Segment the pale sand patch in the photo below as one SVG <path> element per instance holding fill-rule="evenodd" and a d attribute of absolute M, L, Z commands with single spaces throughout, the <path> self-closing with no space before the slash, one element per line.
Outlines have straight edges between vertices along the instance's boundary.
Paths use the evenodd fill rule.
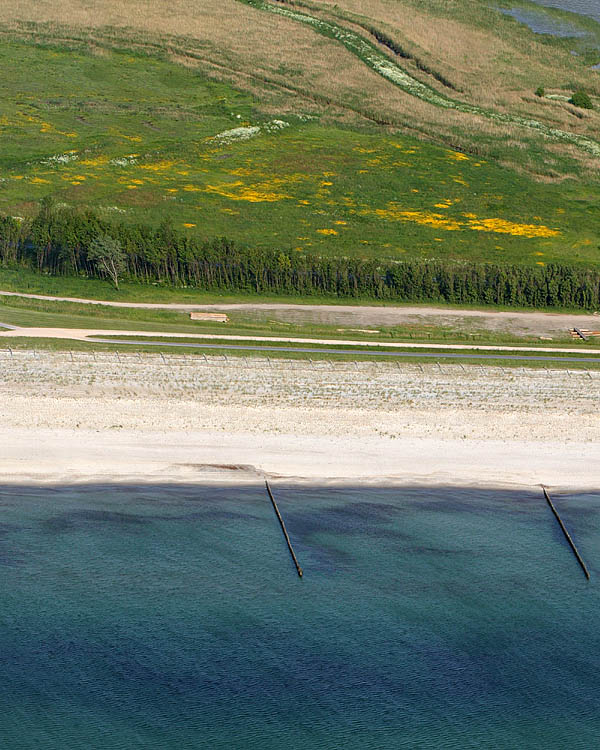
<path fill-rule="evenodd" d="M 185 361 L 172 357 L 165 366 L 158 357 L 91 360 L 88 355 L 70 363 L 68 354 L 4 357 L 0 379 L 2 466 L 0 481 L 184 481 L 258 481 L 264 475 L 316 482 L 366 482 L 536 487 L 541 483 L 560 488 L 600 488 L 598 463 L 600 374 L 446 367 L 361 363 L 358 370 L 348 365 L 308 367 L 305 363 L 279 362 L 271 366 L 260 360 L 203 363 L 200 357 Z"/>

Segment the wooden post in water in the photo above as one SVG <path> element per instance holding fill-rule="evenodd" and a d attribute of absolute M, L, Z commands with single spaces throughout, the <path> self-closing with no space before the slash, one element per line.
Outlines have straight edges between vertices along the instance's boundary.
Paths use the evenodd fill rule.
<path fill-rule="evenodd" d="M 267 480 L 265 480 L 265 486 L 280 524 L 290 553 L 297 570 L 298 575 L 301 579 L 303 577 L 303 573 L 295 554 L 283 519 L 281 515 Z"/>
<path fill-rule="evenodd" d="M 575 544 L 558 513 L 545 487 L 542 486 L 544 496 L 547 502 L 560 526 L 571 548 L 587 579 L 590 580 L 590 574 Z"/>

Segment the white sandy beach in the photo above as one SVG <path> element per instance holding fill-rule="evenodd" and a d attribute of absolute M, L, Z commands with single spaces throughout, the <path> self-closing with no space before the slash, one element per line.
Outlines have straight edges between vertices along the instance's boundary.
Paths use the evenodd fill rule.
<path fill-rule="evenodd" d="M 599 443 L 600 373 L 469 367 L 380 363 L 317 365 L 280 361 L 269 366 L 264 360 L 224 361 L 217 359 L 167 357 L 167 364 L 158 356 L 121 355 L 120 363 L 111 355 L 77 355 L 73 363 L 67 353 L 40 354 L 34 359 L 29 352 L 2 357 L 0 378 L 2 465 L 1 482 L 156 481 L 255 482 L 267 477 L 311 482 L 433 484 L 534 487 L 542 483 L 559 489 L 596 489 L 600 486 Z"/>

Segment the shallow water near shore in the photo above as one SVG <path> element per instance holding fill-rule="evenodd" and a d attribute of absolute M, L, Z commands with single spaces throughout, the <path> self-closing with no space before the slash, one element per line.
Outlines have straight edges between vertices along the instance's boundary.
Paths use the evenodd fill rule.
<path fill-rule="evenodd" d="M 166 486 L 1 487 L 0 561 L 2 565 L 0 743 L 4 750 L 103 748 L 181 749 L 186 748 L 445 748 L 589 748 L 595 746 L 600 727 L 600 494 L 557 495 L 553 498 L 592 573 L 587 583 L 540 492 L 519 493 L 453 489 L 298 488 L 272 485 L 305 576 L 298 579 L 269 500 L 262 488 Z"/>

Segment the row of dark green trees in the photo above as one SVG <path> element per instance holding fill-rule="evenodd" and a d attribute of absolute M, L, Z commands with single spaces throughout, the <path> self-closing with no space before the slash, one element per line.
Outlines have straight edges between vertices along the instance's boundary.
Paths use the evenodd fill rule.
<path fill-rule="evenodd" d="M 501 304 L 524 307 L 600 308 L 600 270 L 568 265 L 525 266 L 433 260 L 410 260 L 398 262 L 322 256 L 245 247 L 224 238 L 208 241 L 177 231 L 167 222 L 157 227 L 107 221 L 93 213 L 53 208 L 50 203 L 44 203 L 35 219 L 24 221 L 9 217 L 0 217 L 0 262 L 4 265 L 30 268 L 54 275 L 102 276 L 101 264 L 87 256 L 97 237 L 110 237 L 119 242 L 122 253 L 121 276 L 126 280 L 208 290 L 245 291 L 299 295 L 332 295 L 345 298 L 357 297 L 419 302 L 426 301 L 471 304 Z"/>

